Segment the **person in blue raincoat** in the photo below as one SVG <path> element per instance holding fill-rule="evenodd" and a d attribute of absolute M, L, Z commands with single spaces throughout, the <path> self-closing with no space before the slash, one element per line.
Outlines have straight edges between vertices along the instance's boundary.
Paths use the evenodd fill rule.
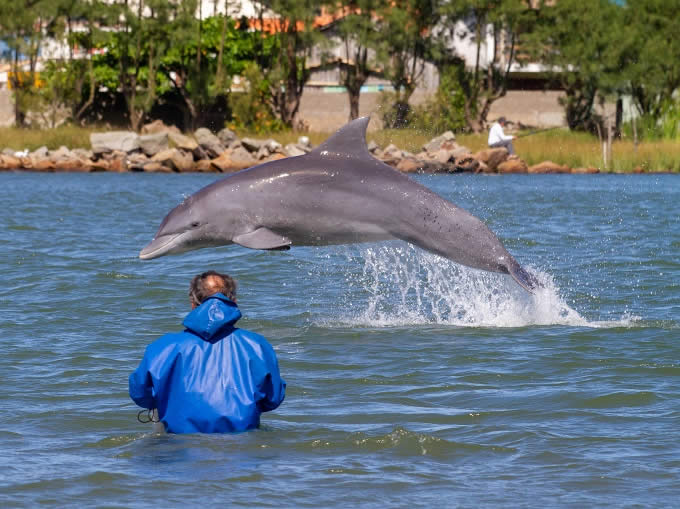
<path fill-rule="evenodd" d="M 189 292 L 192 310 L 183 320 L 184 332 L 166 334 L 148 346 L 140 365 L 129 377 L 129 395 L 136 404 L 147 409 L 157 409 L 158 417 L 169 433 L 216 433 L 245 431 L 259 427 L 261 413 L 275 409 L 284 401 L 286 384 L 281 377 L 275 352 L 265 338 L 255 333 L 234 327 L 241 315 L 235 301 L 236 282 L 229 276 L 211 270 L 193 278 Z"/>

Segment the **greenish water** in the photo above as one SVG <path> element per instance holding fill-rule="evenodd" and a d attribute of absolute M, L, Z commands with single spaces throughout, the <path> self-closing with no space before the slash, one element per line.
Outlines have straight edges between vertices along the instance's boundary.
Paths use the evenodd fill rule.
<path fill-rule="evenodd" d="M 513 254 L 545 283 L 546 289 L 530 297 L 506 277 L 472 271 L 402 243 L 294 249 L 288 252 L 256 252 L 237 247 L 198 251 L 143 263 L 136 254 L 151 238 L 164 214 L 185 197 L 216 178 L 204 175 L 58 174 L 0 174 L 0 318 L 0 503 L 3 507 L 64 506 L 136 507 L 197 505 L 303 507 L 553 507 L 674 507 L 680 494 L 680 179 L 676 176 L 423 176 L 416 179 L 487 221 Z M 238 435 L 155 435 L 136 419 L 137 409 L 127 396 L 127 376 L 136 366 L 146 345 L 165 332 L 177 330 L 188 307 L 187 285 L 193 274 L 210 268 L 230 273 L 239 280 L 243 326 L 267 336 L 275 347 L 289 390 L 280 409 L 264 415 L 262 429 Z"/>

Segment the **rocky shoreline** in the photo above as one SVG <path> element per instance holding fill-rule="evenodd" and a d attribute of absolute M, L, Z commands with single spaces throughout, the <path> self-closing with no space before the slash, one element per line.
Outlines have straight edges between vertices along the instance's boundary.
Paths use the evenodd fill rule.
<path fill-rule="evenodd" d="M 117 131 L 90 134 L 91 150 L 60 148 L 52 151 L 42 147 L 32 152 L 6 149 L 0 153 L 0 171 L 83 172 L 107 171 L 112 172 L 160 172 L 169 173 L 202 172 L 228 173 L 241 170 L 265 162 L 308 153 L 312 148 L 307 136 L 301 136 L 296 143 L 283 146 L 273 139 L 259 140 L 248 138 L 239 139 L 234 132 L 225 128 L 216 134 L 205 128 L 197 129 L 192 136 L 184 135 L 176 128 L 157 121 L 143 126 L 141 134 L 130 131 Z M 510 156 L 505 148 L 492 148 L 473 153 L 466 147 L 456 143 L 455 135 L 449 131 L 431 140 L 416 154 L 402 150 L 392 144 L 382 149 L 372 141 L 367 148 L 377 158 L 404 173 L 528 173 L 532 174 L 553 173 L 600 173 L 598 168 L 571 168 L 547 161 L 531 166 L 515 156 Z"/>

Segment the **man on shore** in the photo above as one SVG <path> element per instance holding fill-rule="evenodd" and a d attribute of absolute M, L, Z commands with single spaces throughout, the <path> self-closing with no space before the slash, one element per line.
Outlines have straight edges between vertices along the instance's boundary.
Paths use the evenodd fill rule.
<path fill-rule="evenodd" d="M 192 310 L 183 321 L 184 332 L 166 334 L 148 346 L 140 365 L 129 377 L 129 393 L 134 402 L 145 409 L 157 409 L 158 418 L 169 433 L 213 433 L 245 431 L 259 427 L 261 413 L 276 409 L 284 399 L 286 383 L 280 376 L 277 359 L 273 349 L 264 337 L 249 331 L 236 328 L 235 324 L 242 316 L 236 304 L 236 283 L 229 275 L 209 271 L 192 278 L 189 295 Z"/>
<path fill-rule="evenodd" d="M 503 129 L 506 124 L 506 120 L 505 117 L 500 117 L 490 128 L 488 140 L 488 146 L 491 148 L 505 147 L 510 155 L 515 155 L 513 144 L 512 145 L 513 136 L 505 135 Z"/>

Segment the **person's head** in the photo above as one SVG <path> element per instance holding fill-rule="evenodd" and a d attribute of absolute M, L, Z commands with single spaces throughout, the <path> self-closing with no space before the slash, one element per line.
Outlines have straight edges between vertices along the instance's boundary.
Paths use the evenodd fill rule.
<path fill-rule="evenodd" d="M 221 293 L 234 302 L 236 301 L 236 291 L 237 285 L 234 279 L 228 275 L 219 273 L 215 271 L 211 270 L 194 277 L 190 283 L 189 296 L 192 309 L 199 306 L 209 297 L 217 293 Z"/>
<path fill-rule="evenodd" d="M 506 118 L 503 116 L 502 116 L 498 118 L 498 123 L 502 126 L 504 126 L 506 123 Z"/>

